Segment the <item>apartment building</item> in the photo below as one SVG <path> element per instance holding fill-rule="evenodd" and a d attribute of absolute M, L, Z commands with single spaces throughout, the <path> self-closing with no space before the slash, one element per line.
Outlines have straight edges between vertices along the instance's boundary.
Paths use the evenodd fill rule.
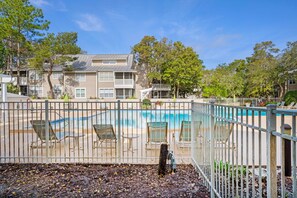
<path fill-rule="evenodd" d="M 133 58 L 133 54 L 111 54 L 93 55 L 81 54 L 79 55 L 75 55 L 76 60 L 71 63 L 71 70 L 66 70 L 59 66 L 55 66 L 51 78 L 54 89 L 55 97 L 59 98 L 62 94 L 67 93 L 71 98 L 80 99 L 98 98 L 115 99 L 125 99 L 134 96 L 139 97 L 141 86 L 135 84 L 137 76 L 135 69 L 134 71 Z M 32 96 L 33 95 L 42 98 L 47 97 L 50 89 L 47 80 L 47 74 L 41 75 L 36 71 L 30 70 L 28 76 L 28 95 Z"/>

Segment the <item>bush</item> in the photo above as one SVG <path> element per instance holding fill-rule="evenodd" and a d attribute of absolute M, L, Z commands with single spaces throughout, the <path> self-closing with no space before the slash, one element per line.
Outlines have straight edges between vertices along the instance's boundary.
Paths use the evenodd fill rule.
<path fill-rule="evenodd" d="M 285 104 L 288 105 L 292 103 L 293 102 L 295 102 L 296 104 L 297 100 L 297 91 L 289 91 L 285 94 L 284 98 Z"/>
<path fill-rule="evenodd" d="M 19 93 L 19 89 L 16 87 L 18 86 L 16 86 L 11 83 L 10 83 L 8 84 L 7 85 L 7 92 L 12 93 L 18 94 Z"/>
<path fill-rule="evenodd" d="M 148 99 L 144 99 L 142 103 L 144 105 L 149 105 L 150 106 L 151 105 L 151 101 Z"/>
<path fill-rule="evenodd" d="M 150 108 L 151 104 L 151 101 L 148 99 L 144 99 L 142 102 L 142 106 L 145 110 L 146 109 Z"/>

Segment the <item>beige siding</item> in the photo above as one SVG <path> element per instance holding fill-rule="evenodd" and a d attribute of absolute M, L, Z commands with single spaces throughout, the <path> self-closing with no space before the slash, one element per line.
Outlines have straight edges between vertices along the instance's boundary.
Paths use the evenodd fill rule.
<path fill-rule="evenodd" d="M 98 88 L 113 88 L 114 87 L 114 83 L 112 82 L 99 82 L 98 84 Z"/>
<path fill-rule="evenodd" d="M 141 98 L 140 94 L 140 90 L 146 89 L 139 84 L 140 83 L 135 83 L 135 97 L 139 99 Z M 135 78 L 135 82 L 141 81 L 138 79 L 140 77 L 136 75 Z"/>
<path fill-rule="evenodd" d="M 48 97 L 49 95 L 50 89 L 47 77 L 47 74 L 43 74 L 43 78 L 42 87 L 43 87 L 42 96 L 39 97 Z M 63 77 L 59 79 L 54 79 L 52 74 L 51 78 L 51 82 L 53 87 L 56 85 L 64 86 L 63 85 Z M 62 91 L 63 93 L 63 89 L 62 87 Z"/>
<path fill-rule="evenodd" d="M 95 71 L 94 73 L 86 73 L 86 80 L 83 82 L 77 82 L 75 79 L 75 74 L 65 74 L 65 91 L 68 92 L 71 97 L 71 98 L 75 98 L 75 89 L 78 88 L 85 88 L 86 90 L 86 98 L 95 98 L 96 96 L 96 78 L 97 80 Z"/>

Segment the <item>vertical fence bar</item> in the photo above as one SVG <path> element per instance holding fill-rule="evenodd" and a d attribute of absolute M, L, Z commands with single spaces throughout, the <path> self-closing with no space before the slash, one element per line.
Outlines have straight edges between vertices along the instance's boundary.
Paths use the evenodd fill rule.
<path fill-rule="evenodd" d="M 211 172 L 211 197 L 214 198 L 215 196 L 214 191 L 213 189 L 215 185 L 214 170 L 214 115 L 215 117 L 214 112 L 214 101 L 212 101 L 210 102 L 211 106 L 211 119 L 210 136 L 211 142 L 210 151 L 211 155 L 210 156 Z"/>
<path fill-rule="evenodd" d="M 297 157 L 296 150 L 296 141 L 293 141 L 292 144 L 292 167 L 293 183 L 292 181 L 293 189 L 293 194 L 294 198 L 297 198 L 297 173 L 296 168 L 297 170 L 296 165 L 297 167 L 296 160 L 296 155 Z M 294 115 L 292 119 L 292 136 L 295 137 L 296 137 L 296 115 Z"/>
<path fill-rule="evenodd" d="M 276 159 L 276 137 L 271 133 L 275 131 L 276 131 L 276 114 L 272 111 L 276 110 L 276 105 L 271 104 L 267 106 L 267 119 L 266 117 L 267 127 L 266 141 L 267 143 L 267 197 L 276 198 L 277 196 L 277 177 L 276 172 L 277 168 Z"/>
<path fill-rule="evenodd" d="M 285 149 L 284 142 L 285 144 L 285 139 L 281 138 L 280 145 L 281 150 L 280 154 L 281 160 L 281 197 L 285 197 Z M 284 132 L 284 126 L 285 128 L 284 123 L 285 118 L 284 120 L 284 114 L 282 114 L 281 117 L 281 126 L 280 124 L 281 130 L 282 135 Z"/>
<path fill-rule="evenodd" d="M 46 163 L 50 162 L 48 161 L 49 153 L 49 113 L 48 104 L 48 100 L 45 100 L 45 131 L 46 135 L 45 133 L 46 137 Z"/>
<path fill-rule="evenodd" d="M 117 153 L 118 163 L 121 163 L 121 130 L 120 132 L 121 128 L 121 103 L 119 99 L 117 102 L 117 107 L 118 105 L 117 110 L 118 110 L 117 113 L 118 120 L 117 125 L 118 123 L 117 130 L 117 137 L 118 135 L 117 140 L 118 138 L 117 143 Z"/>

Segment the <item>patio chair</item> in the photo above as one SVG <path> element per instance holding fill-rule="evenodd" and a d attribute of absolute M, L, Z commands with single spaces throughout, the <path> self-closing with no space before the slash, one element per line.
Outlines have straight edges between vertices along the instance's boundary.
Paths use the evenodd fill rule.
<path fill-rule="evenodd" d="M 151 146 L 158 145 L 158 146 L 162 144 L 160 143 L 168 143 L 167 136 L 168 138 L 168 123 L 166 122 L 148 122 L 147 125 L 147 140 L 146 147 L 147 149 L 154 148 L 158 148 L 156 147 L 149 147 Z"/>
<path fill-rule="evenodd" d="M 116 148 L 117 138 L 114 131 L 113 126 L 112 124 L 94 124 L 93 127 L 95 132 L 97 136 L 97 141 L 96 139 L 93 143 L 93 149 L 96 148 L 104 148 L 103 143 L 106 143 L 105 148 Z"/>
<path fill-rule="evenodd" d="M 66 132 L 54 132 L 50 122 L 48 122 L 49 132 L 48 137 L 50 149 L 51 148 L 57 145 L 56 144 L 56 143 L 60 143 L 63 139 L 68 138 L 73 138 L 74 140 L 74 148 L 77 144 L 78 146 L 79 137 L 83 137 L 84 136 L 83 134 L 79 134 Z M 41 148 L 46 142 L 46 129 L 45 131 L 46 125 L 46 121 L 44 120 L 30 120 L 30 122 L 32 126 L 34 131 L 37 135 L 39 139 L 39 140 L 31 142 L 30 147 L 31 149 L 36 148 Z M 37 143 L 40 141 L 40 144 Z"/>
<path fill-rule="evenodd" d="M 181 147 L 189 147 L 191 142 L 191 121 L 182 121 L 181 126 L 181 128 L 178 141 L 178 146 Z M 195 141 L 197 141 L 198 135 L 199 137 L 199 133 L 202 123 L 202 121 L 194 121 L 194 127 L 196 131 L 195 130 L 194 136 L 196 136 L 194 140 Z"/>
<path fill-rule="evenodd" d="M 234 127 L 234 123 L 232 123 L 224 121 L 217 121 L 214 126 L 215 135 L 214 139 L 216 144 L 228 145 L 227 143 L 229 142 L 229 147 L 230 145 L 230 143 L 232 144 L 231 147 L 232 148 L 236 148 L 236 145 L 234 144 L 236 143 L 230 142 L 230 138 L 230 134 L 232 133 Z"/>

